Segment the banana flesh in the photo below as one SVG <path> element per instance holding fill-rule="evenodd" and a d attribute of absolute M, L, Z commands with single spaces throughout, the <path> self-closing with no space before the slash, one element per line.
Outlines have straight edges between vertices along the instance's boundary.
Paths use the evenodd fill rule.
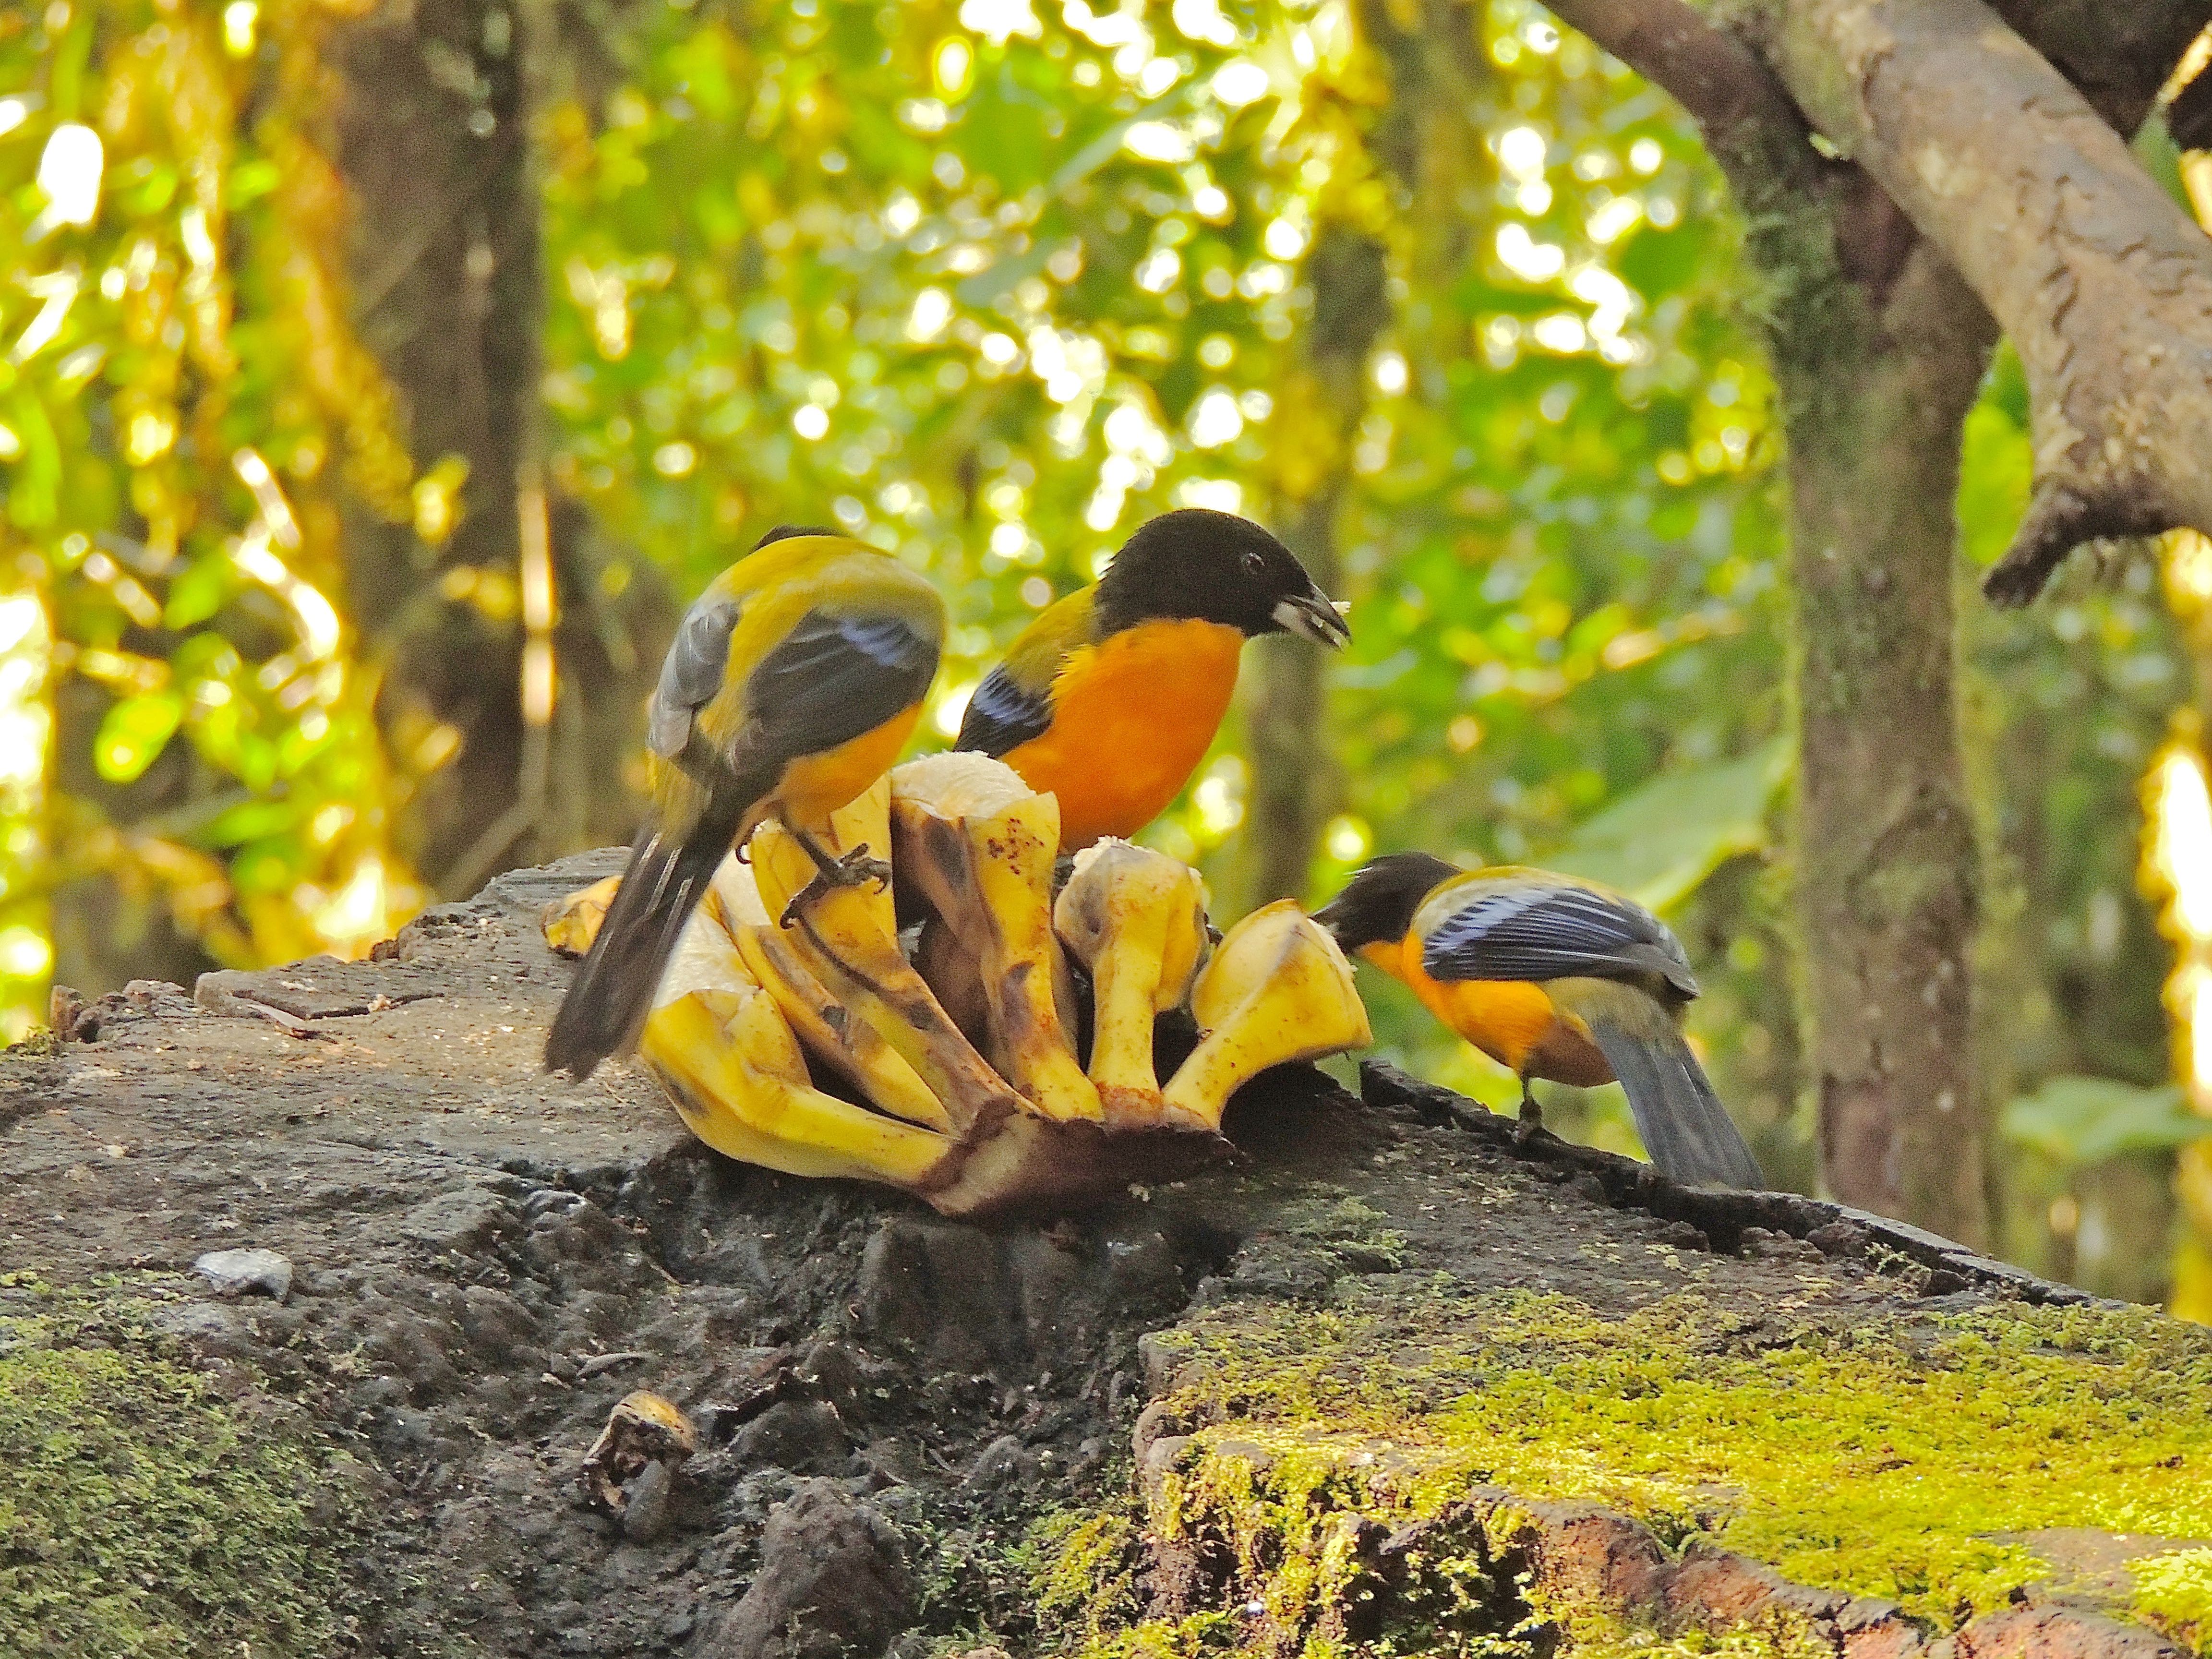
<path fill-rule="evenodd" d="M 954 1132 L 969 1138 L 1009 1116 L 1036 1109 L 990 1066 L 951 1019 L 899 947 L 892 893 L 864 883 L 832 888 L 805 902 L 783 935 L 806 969 L 851 1018 L 866 1023 L 905 1060 L 940 1103 Z M 750 844 L 752 864 L 764 911 L 779 917 L 814 878 L 817 867 L 793 834 L 772 821 L 757 830 Z M 812 835 L 827 853 L 840 856 L 864 845 L 879 854 L 890 847 L 887 776 Z"/>
<path fill-rule="evenodd" d="M 689 1128 L 711 1147 L 744 1161 L 798 1176 L 872 1178 L 908 1186 L 921 1186 L 951 1148 L 947 1137 L 831 1097 L 814 1088 L 799 1042 L 772 997 L 750 974 L 729 933 L 712 913 L 704 908 L 690 923 L 659 987 L 640 1040 L 639 1058 L 664 1086 Z"/>
<path fill-rule="evenodd" d="M 1184 1002 L 1207 947 L 1206 890 L 1200 874 L 1175 858 L 1119 840 L 1107 838 L 1076 854 L 1073 874 L 1054 903 L 1054 922 L 1060 939 L 1091 975 L 1095 1027 L 1088 1073 L 1098 1091 L 1109 1125 L 1158 1121 L 1166 1108 L 1153 1061 L 1155 1018 Z M 1177 1112 L 1176 1127 L 1217 1127 Z"/>
<path fill-rule="evenodd" d="M 638 1055 L 696 1136 L 731 1157 L 793 1175 L 871 1179 L 907 1189 L 951 1216 L 1097 1198 L 1133 1181 L 1174 1179 L 1219 1156 L 1221 1114 L 1235 1091 L 1267 1067 L 1364 1044 L 1371 1038 L 1347 965 L 1328 933 L 1287 902 L 1245 917 L 1207 957 L 1206 893 L 1199 874 L 1167 855 L 1112 840 L 1085 850 L 1054 902 L 1059 808 L 995 760 L 961 754 L 909 763 L 806 835 L 825 856 L 891 854 L 902 884 L 932 908 L 919 936 L 902 950 L 892 893 L 870 882 L 811 888 L 817 862 L 795 833 L 773 822 L 755 833 L 747 864 L 726 858 L 679 942 L 642 1031 Z M 555 949 L 581 955 L 603 921 L 618 878 L 547 907 L 544 932 Z M 1153 1021 L 1187 1000 L 1204 1036 L 1163 1089 L 1153 1069 Z M 1094 1036 L 1086 1066 L 1073 1039 L 1080 1021 L 1071 961 L 1088 971 Z"/>
<path fill-rule="evenodd" d="M 1192 1013 L 1204 1036 L 1162 1091 L 1167 1106 L 1218 1130 L 1227 1101 L 1242 1085 L 1273 1066 L 1312 1060 L 1372 1042 L 1371 1030 L 1350 968 L 1332 937 L 1291 900 L 1282 900 L 1249 914 L 1226 933 L 1191 990 Z"/>
<path fill-rule="evenodd" d="M 975 965 L 975 980 L 983 999 L 988 1054 L 1000 1073 L 1047 1118 L 1054 1121 L 1097 1121 L 1103 1115 L 1098 1091 L 1077 1060 L 1074 1042 L 1061 1020 L 1055 984 L 1066 972 L 1052 924 L 1051 884 L 1060 837 L 1057 798 L 1033 792 L 1005 764 L 980 755 L 954 752 L 910 762 L 892 771 L 890 803 L 893 858 Z"/>

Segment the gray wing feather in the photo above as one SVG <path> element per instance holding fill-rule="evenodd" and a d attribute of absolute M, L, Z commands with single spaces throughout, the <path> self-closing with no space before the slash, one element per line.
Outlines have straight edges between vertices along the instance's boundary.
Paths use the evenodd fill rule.
<path fill-rule="evenodd" d="M 1422 956 L 1425 970 L 1437 980 L 1537 981 L 1573 976 L 1638 980 L 1661 978 L 1683 998 L 1696 997 L 1699 988 L 1678 939 L 1652 913 L 1624 896 L 1565 881 L 1546 882 L 1517 876 L 1469 884 L 1455 892 L 1456 908 L 1429 929 Z"/>
<path fill-rule="evenodd" d="M 683 752 L 690 738 L 693 719 L 721 690 L 726 669 L 730 638 L 738 618 L 741 606 L 731 599 L 697 601 L 686 614 L 667 654 L 648 709 L 648 744 L 654 753 L 670 760 Z"/>
<path fill-rule="evenodd" d="M 811 611 L 757 665 L 747 680 L 746 702 L 751 716 L 746 746 L 783 762 L 802 755 L 827 752 L 875 728 L 925 696 L 939 665 L 939 641 L 904 619 L 893 617 L 848 617 Z"/>
<path fill-rule="evenodd" d="M 1688 1184 L 1718 1184 L 1750 1191 L 1765 1188 L 1764 1174 L 1685 1041 L 1671 1030 L 1650 1036 L 1635 1034 L 1602 1018 L 1591 1020 L 1591 1032 L 1626 1093 L 1638 1132 L 1654 1165 L 1668 1176 Z"/>

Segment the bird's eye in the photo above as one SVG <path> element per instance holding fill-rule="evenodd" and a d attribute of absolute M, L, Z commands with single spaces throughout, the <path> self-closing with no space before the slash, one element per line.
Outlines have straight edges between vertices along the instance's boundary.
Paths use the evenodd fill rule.
<path fill-rule="evenodd" d="M 1249 550 L 1243 553 L 1242 562 L 1245 571 L 1249 576 L 1257 577 L 1262 574 L 1266 568 L 1265 556 L 1258 550 Z"/>

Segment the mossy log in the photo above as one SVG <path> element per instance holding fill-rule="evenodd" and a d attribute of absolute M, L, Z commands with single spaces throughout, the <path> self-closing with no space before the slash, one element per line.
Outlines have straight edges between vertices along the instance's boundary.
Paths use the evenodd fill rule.
<path fill-rule="evenodd" d="M 598 856 L 514 876 L 416 922 L 374 960 L 208 976 L 194 994 L 144 984 L 80 1006 L 65 1036 L 0 1061 L 0 1654 L 923 1655 L 994 1644 L 1015 1655 L 1740 1652 L 1958 1658 L 2212 1652 L 2212 1334 L 2034 1279 L 1926 1235 L 1794 1196 L 1687 1193 L 1625 1161 L 1541 1139 L 1380 1066 L 1354 1095 L 1307 1069 L 1270 1073 L 1231 1112 L 1243 1166 L 1118 1194 L 1086 1212 L 957 1224 L 892 1192 L 749 1170 L 696 1146 L 643 1077 L 621 1066 L 577 1088 L 538 1074 L 544 1024 L 568 970 L 538 939 L 539 907 L 612 867 Z M 637 1476 L 617 1516 L 586 1503 L 579 1466 L 617 1401 L 642 1387 L 690 1413 L 700 1449 Z M 193 1262 L 233 1248 L 275 1252 L 291 1275 L 226 1297 Z"/>

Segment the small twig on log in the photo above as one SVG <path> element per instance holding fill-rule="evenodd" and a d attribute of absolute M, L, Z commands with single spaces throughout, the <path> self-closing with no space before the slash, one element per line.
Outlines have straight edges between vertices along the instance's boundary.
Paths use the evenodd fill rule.
<path fill-rule="evenodd" d="M 268 1021 L 295 1037 L 305 1040 L 333 1040 L 331 1035 L 315 1025 L 270 1004 L 234 992 L 229 994 L 229 1001 L 234 1006 Z"/>

